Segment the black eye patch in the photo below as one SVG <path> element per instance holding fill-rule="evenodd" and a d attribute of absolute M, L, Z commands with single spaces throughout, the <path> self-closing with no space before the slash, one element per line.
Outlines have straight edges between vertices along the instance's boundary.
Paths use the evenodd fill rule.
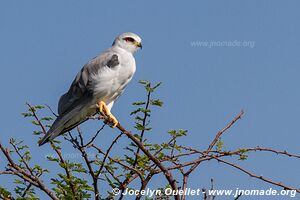
<path fill-rule="evenodd" d="M 128 42 L 132 42 L 132 43 L 136 41 L 131 37 L 126 37 L 122 39 Z"/>

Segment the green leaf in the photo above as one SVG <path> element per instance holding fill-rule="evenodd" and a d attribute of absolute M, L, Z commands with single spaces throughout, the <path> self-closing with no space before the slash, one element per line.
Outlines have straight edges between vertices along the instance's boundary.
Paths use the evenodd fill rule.
<path fill-rule="evenodd" d="M 245 153 L 249 151 L 245 150 L 242 149 L 238 151 L 241 153 Z"/>
<path fill-rule="evenodd" d="M 224 143 L 222 139 L 221 138 L 217 141 L 216 146 L 217 151 L 221 151 L 224 147 Z"/>
<path fill-rule="evenodd" d="M 110 186 L 113 188 L 115 187 L 114 183 L 106 174 L 104 175 Z"/>
<path fill-rule="evenodd" d="M 151 112 L 151 111 L 152 110 L 143 108 L 139 108 L 137 109 L 133 111 L 132 111 L 130 115 L 133 115 L 140 112 L 142 113 L 146 113 L 147 114 Z"/>
<path fill-rule="evenodd" d="M 179 129 L 178 132 L 177 137 L 186 136 L 188 131 L 183 129 Z"/>
<path fill-rule="evenodd" d="M 140 80 L 139 83 L 144 85 L 149 84 L 149 81 L 145 80 Z"/>
<path fill-rule="evenodd" d="M 159 87 L 162 83 L 163 82 L 160 82 L 156 84 L 153 88 L 154 90 Z"/>
<path fill-rule="evenodd" d="M 162 107 L 163 106 L 163 102 L 161 100 L 157 99 L 152 99 L 151 101 L 150 99 L 150 104 L 156 106 Z"/>
<path fill-rule="evenodd" d="M 126 155 L 125 154 L 126 162 L 129 163 L 131 165 L 133 165 L 135 161 L 136 160 L 132 158 Z"/>
<path fill-rule="evenodd" d="M 18 146 L 17 148 L 19 151 L 24 149 L 28 149 L 30 147 L 27 145 L 21 145 L 23 146 Z"/>
<path fill-rule="evenodd" d="M 247 160 L 248 156 L 248 155 L 243 154 L 241 155 L 240 156 L 239 160 Z"/>
<path fill-rule="evenodd" d="M 172 137 L 176 137 L 177 131 L 175 130 L 169 130 L 168 132 Z"/>
<path fill-rule="evenodd" d="M 146 91 L 150 92 L 150 93 L 154 92 L 154 89 L 149 86 L 151 85 L 146 85 L 145 87 Z"/>
<path fill-rule="evenodd" d="M 23 184 L 25 182 L 18 179 L 15 179 L 14 182 L 16 184 Z"/>
<path fill-rule="evenodd" d="M 0 186 L 0 192 L 1 196 L 3 196 L 5 198 L 12 199 L 11 196 L 11 194 L 7 189 Z"/>
<path fill-rule="evenodd" d="M 134 118 L 139 121 L 143 121 L 145 119 L 141 118 L 143 117 L 137 116 Z"/>
<path fill-rule="evenodd" d="M 37 106 L 33 106 L 37 109 L 42 109 L 46 107 L 39 105 L 38 105 Z"/>
<path fill-rule="evenodd" d="M 140 113 L 140 109 L 141 108 L 137 109 L 131 112 L 130 115 L 133 115 L 138 113 L 139 111 Z"/>
<path fill-rule="evenodd" d="M 136 124 L 134 127 L 138 130 L 145 130 L 145 128 L 141 123 L 137 122 L 135 122 Z"/>
<path fill-rule="evenodd" d="M 43 133 L 42 131 L 33 131 L 34 136 L 35 135 L 39 135 Z"/>
<path fill-rule="evenodd" d="M 44 117 L 39 120 L 44 121 L 49 121 L 54 119 L 51 117 Z"/>
<path fill-rule="evenodd" d="M 21 115 L 23 115 L 25 117 L 29 117 L 34 116 L 30 113 L 21 113 Z"/>
<path fill-rule="evenodd" d="M 152 148 L 151 146 L 150 150 L 158 150 L 162 147 L 158 144 L 152 144 Z"/>
<path fill-rule="evenodd" d="M 140 140 L 141 140 L 141 136 L 137 134 L 134 134 L 134 138 L 135 137 Z M 132 141 L 130 145 L 132 146 L 136 146 Z"/>
<path fill-rule="evenodd" d="M 32 124 L 39 126 L 39 123 L 37 121 L 33 120 L 32 121 L 31 120 Z"/>
<path fill-rule="evenodd" d="M 46 157 L 48 158 L 47 159 L 50 161 L 59 162 L 59 159 L 54 157 L 50 155 Z"/>
<path fill-rule="evenodd" d="M 163 159 L 161 158 L 165 157 L 165 154 L 161 152 L 160 152 L 158 156 L 156 157 L 159 159 Z"/>
<path fill-rule="evenodd" d="M 132 105 L 142 105 L 146 104 L 146 102 L 133 102 Z"/>

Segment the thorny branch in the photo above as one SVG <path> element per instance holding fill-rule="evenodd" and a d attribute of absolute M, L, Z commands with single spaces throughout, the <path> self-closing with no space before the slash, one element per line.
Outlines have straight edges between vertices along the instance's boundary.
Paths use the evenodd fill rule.
<path fill-rule="evenodd" d="M 161 161 L 148 151 L 142 142 L 138 139 L 131 133 L 128 131 L 122 126 L 121 127 L 120 122 L 117 126 L 117 128 L 129 138 L 142 150 L 144 154 L 148 156 L 150 160 L 154 162 L 156 165 L 163 173 L 170 185 L 173 190 L 177 190 L 178 189 L 176 181 L 173 176 L 171 172 L 163 165 Z M 176 195 L 174 196 L 175 200 L 179 200 L 179 195 Z"/>
<path fill-rule="evenodd" d="M 220 138 L 224 132 L 230 128 L 231 128 L 231 126 L 235 124 L 240 118 L 241 120 L 241 118 L 244 113 L 243 109 L 229 124 L 217 133 L 217 134 L 209 146 L 207 150 L 208 151 L 212 150 L 212 149 Z"/>
<path fill-rule="evenodd" d="M 242 116 L 245 112 L 241 111 L 233 120 L 217 133 L 206 150 L 202 151 L 195 148 L 187 147 L 177 144 L 176 137 L 171 138 L 165 145 L 171 147 L 169 153 L 160 154 L 166 150 L 163 147 L 153 150 L 143 143 L 143 133 L 142 131 L 139 138 L 119 124 L 117 125 L 117 129 L 122 133 L 118 134 L 105 151 L 94 143 L 98 135 L 104 128 L 105 123 L 88 142 L 84 144 L 83 135 L 78 127 L 78 138 L 73 136 L 69 132 L 69 138 L 66 138 L 81 154 L 88 169 L 88 172 L 92 178 L 92 183 L 95 195 L 95 200 L 100 200 L 100 194 L 98 182 L 104 170 L 116 181 L 122 191 L 139 176 L 140 182 L 140 190 L 145 189 L 153 177 L 158 174 L 162 174 L 166 179 L 173 190 L 177 190 L 178 188 L 176 179 L 173 174 L 173 170 L 178 170 L 182 174 L 181 185 L 181 189 L 185 190 L 188 186 L 189 175 L 202 163 L 206 161 L 214 160 L 232 167 L 250 176 L 270 184 L 284 188 L 282 189 L 294 190 L 300 193 L 300 189 L 285 185 L 281 182 L 277 182 L 251 172 L 236 164 L 225 160 L 226 157 L 233 156 L 241 157 L 250 152 L 269 152 L 299 159 L 300 155 L 292 154 L 285 151 L 281 151 L 270 148 L 261 147 L 247 148 L 241 148 L 231 151 L 213 150 L 222 135 L 236 123 Z M 33 173 L 32 169 L 15 146 L 12 146 L 26 168 L 22 168 L 13 161 L 8 149 L 6 149 L 0 144 L 0 149 L 5 156 L 8 162 L 6 171 L 0 172 L 0 174 L 10 175 L 14 175 L 19 177 L 23 180 L 28 183 L 24 194 L 33 186 L 39 188 L 44 192 L 52 199 L 59 199 L 41 180 L 40 177 Z M 110 155 L 113 148 L 122 135 L 126 135 L 137 147 L 138 150 L 134 153 L 135 158 L 133 164 L 128 164 L 122 159 L 117 159 Z M 65 172 L 70 181 L 68 183 L 71 189 L 75 199 L 77 199 L 76 190 L 72 182 L 70 169 L 67 166 L 60 149 L 56 147 L 52 141 L 51 146 L 58 156 L 60 163 L 64 166 Z M 103 156 L 97 167 L 98 170 L 93 170 L 93 160 L 88 159 L 88 149 L 97 150 L 98 154 Z M 125 171 L 129 172 L 127 177 L 122 181 L 118 175 L 119 171 L 112 170 L 107 164 L 108 160 L 121 167 Z M 141 150 L 149 159 L 151 163 L 147 165 L 141 170 L 137 165 L 137 159 Z M 46 133 L 45 127 L 35 112 L 35 110 L 29 103 L 28 105 L 36 121 L 39 125 L 44 133 Z M 174 198 L 184 200 L 186 199 L 186 195 L 175 195 Z M 146 125 L 147 115 L 144 115 L 143 125 Z M 150 96 L 148 92 L 147 102 L 150 103 Z M 182 149 L 178 152 L 175 147 Z M 136 200 L 142 197 L 137 195 Z M 209 199 L 205 195 L 203 199 Z M 211 183 L 213 189 L 213 179 Z M 123 198 L 122 194 L 119 199 Z M 111 197 L 106 198 L 111 200 Z M 146 109 L 148 108 L 146 103 Z"/>
<path fill-rule="evenodd" d="M 65 161 L 59 148 L 58 149 L 52 141 L 50 141 L 50 143 L 52 148 L 56 153 L 58 155 L 61 166 L 63 166 L 64 169 L 67 176 L 69 180 L 68 182 L 70 186 L 73 196 L 75 200 L 77 199 L 76 194 L 76 190 L 72 181 L 71 176 L 72 176 L 70 171 L 67 166 Z M 41 128 L 44 134 L 48 133 L 47 132 L 44 126 L 38 116 L 37 116 L 35 108 L 28 103 L 26 103 L 32 113 L 34 118 Z"/>
<path fill-rule="evenodd" d="M 187 187 L 188 177 L 191 172 L 196 169 L 199 164 L 204 161 L 208 161 L 212 159 L 220 159 L 220 157 L 223 157 L 235 155 L 240 156 L 246 152 L 257 151 L 273 152 L 274 153 L 284 155 L 291 157 L 300 158 L 300 155 L 291 154 L 286 151 L 280 151 L 269 148 L 255 147 L 257 148 L 241 148 L 237 150 L 233 151 L 216 151 L 212 150 L 216 143 L 224 132 L 230 128 L 238 119 L 240 119 L 244 112 L 242 111 L 225 127 L 220 131 L 217 134 L 207 150 L 203 151 L 196 150 L 191 148 L 184 148 L 190 152 L 174 155 L 170 158 L 174 157 L 187 156 L 199 153 L 201 156 L 194 160 L 183 163 L 177 163 L 172 166 L 166 167 L 165 171 L 166 170 L 170 171 L 176 169 L 180 170 L 182 172 L 184 167 L 189 166 L 193 166 L 185 173 L 183 173 L 183 184 L 182 188 L 184 189 Z M 275 182 L 260 176 L 251 173 L 251 176 L 259 179 L 271 184 L 276 185 L 285 189 L 289 189 L 299 191 L 299 189 L 287 186 L 279 182 Z M 164 172 L 161 168 L 160 169 L 152 170 L 150 175 L 152 175 Z M 241 170 L 243 168 L 237 165 L 231 163 L 231 166 Z M 129 138 L 136 142 L 137 146 L 141 145 L 133 139 L 131 135 L 129 135 L 124 132 Z M 137 176 L 136 173 L 131 176 L 134 180 Z M 118 125 L 119 130 L 124 131 L 123 128 Z M 162 163 L 165 161 L 161 158 L 160 162 Z M 180 199 L 186 199 L 183 195 Z M 156 162 L 153 166 L 157 167 Z M 246 170 L 243 172 L 247 172 L 250 173 Z M 223 160 L 221 161 L 228 162 Z M 150 169 L 145 169 L 148 170 Z"/>
<path fill-rule="evenodd" d="M 15 175 L 19 177 L 25 181 L 28 182 L 38 188 L 45 192 L 51 199 L 55 200 L 59 200 L 53 192 L 40 180 L 38 176 L 36 176 L 32 175 L 32 171 L 27 172 L 20 167 L 20 166 L 15 163 L 10 155 L 9 150 L 4 148 L 0 142 L 0 148 L 2 152 L 6 158 L 8 162 L 8 166 L 7 164 L 8 169 L 11 173 L 11 174 Z"/>
<path fill-rule="evenodd" d="M 113 141 L 107 151 L 102 161 L 102 163 L 98 171 L 94 171 L 93 167 L 92 166 L 92 162 L 88 157 L 88 155 L 86 149 L 87 148 L 91 146 L 94 146 L 93 143 L 97 136 L 104 128 L 106 124 L 104 124 L 96 133 L 88 143 L 84 144 L 82 133 L 79 127 L 77 127 L 77 131 L 79 138 L 79 142 L 77 138 L 74 138 L 70 132 L 68 133 L 70 138 L 64 138 L 67 140 L 72 143 L 74 148 L 80 151 L 82 156 L 83 157 L 87 167 L 90 175 L 92 179 L 95 196 L 95 200 L 99 200 L 100 198 L 100 192 L 98 188 L 98 182 L 99 176 L 100 176 L 106 160 L 112 148 L 119 138 L 123 135 L 122 133 L 117 136 Z"/>
<path fill-rule="evenodd" d="M 145 127 L 146 125 L 148 115 L 149 115 L 147 111 L 149 108 L 151 93 L 151 91 L 149 90 L 147 95 L 147 99 L 145 107 L 145 110 L 142 122 L 142 126 Z M 138 147 L 136 152 L 135 159 L 133 166 L 134 167 L 136 166 L 138 159 L 140 151 L 140 148 Z M 146 129 L 145 128 L 141 130 L 140 137 L 140 142 L 144 141 L 143 140 L 144 134 Z"/>
<path fill-rule="evenodd" d="M 216 157 L 213 158 L 220 162 L 235 168 L 247 174 L 252 177 L 259 179 L 263 181 L 271 184 L 274 185 L 281 187 L 286 190 L 295 190 L 299 193 L 300 193 L 300 189 L 295 188 L 288 186 L 285 185 L 280 182 L 276 182 L 266 178 L 262 176 L 257 175 L 245 169 L 240 166 L 237 165 L 224 160 Z"/>
<path fill-rule="evenodd" d="M 88 157 L 88 155 L 85 149 L 85 147 L 82 135 L 81 136 L 81 132 L 79 128 L 77 128 L 78 134 L 80 139 L 80 143 L 77 138 L 74 138 L 70 132 L 68 133 L 71 139 L 65 138 L 66 140 L 70 141 L 73 145 L 73 147 L 80 151 L 81 154 L 85 162 L 88 169 L 89 173 L 91 176 L 94 190 L 95 196 L 95 200 L 100 200 L 100 193 L 98 187 L 98 178 L 95 173 L 92 167 L 91 162 Z"/>
<path fill-rule="evenodd" d="M 170 183 L 175 183 L 171 181 L 174 180 L 170 171 L 177 169 L 183 174 L 182 188 L 184 189 L 187 188 L 188 178 L 190 173 L 195 170 L 200 163 L 204 161 L 208 161 L 212 159 L 221 160 L 220 158 L 223 157 L 235 155 L 240 156 L 244 153 L 254 151 L 266 151 L 284 155 L 291 157 L 300 158 L 299 155 L 291 154 L 285 151 L 278 151 L 273 149 L 267 148 L 255 147 L 257 148 L 243 148 L 233 151 L 217 151 L 212 149 L 215 145 L 223 133 L 227 130 L 239 119 L 240 119 L 244 112 L 242 110 L 228 125 L 218 132 L 214 139 L 209 146 L 207 150 L 201 151 L 191 148 L 182 147 L 189 152 L 175 155 L 172 155 L 168 158 L 158 159 L 155 157 L 150 157 L 157 154 L 156 153 L 152 154 L 144 147 L 142 142 L 141 142 L 119 124 L 118 124 L 117 128 L 123 133 L 129 137 L 154 163 L 150 168 L 145 168 L 145 170 L 151 171 L 148 177 L 151 177 L 156 174 L 161 173 L 167 174 L 165 172 L 171 174 L 171 178 L 166 176 L 169 182 Z M 178 163 L 174 162 L 170 159 L 177 157 L 194 155 L 195 154 L 200 154 L 201 156 L 194 160 L 182 163 Z M 278 183 L 257 175 L 251 173 L 251 176 L 259 179 L 269 183 L 275 185 L 282 187 L 285 189 L 290 189 L 295 190 L 299 193 L 299 190 L 292 187 L 286 186 L 281 183 Z M 149 180 L 147 179 L 141 178 L 141 188 L 143 188 L 148 184 Z M 230 163 L 226 161 L 222 160 L 225 163 L 240 170 L 244 168 L 237 165 Z M 136 171 L 128 178 L 132 181 L 140 175 Z M 166 167 L 161 163 L 167 161 L 172 162 L 174 165 Z M 193 166 L 186 172 L 184 172 L 183 168 L 188 166 Z M 119 161 L 114 160 L 116 163 L 122 165 L 124 168 L 124 164 Z M 186 197 L 182 194 L 181 199 L 184 200 Z M 177 185 L 173 186 L 170 184 L 172 187 L 172 189 L 177 188 Z M 174 141 L 172 140 L 168 143 L 170 144 Z M 160 148 L 157 152 L 161 152 Z M 249 175 L 249 172 L 245 170 L 244 172 L 248 172 Z M 157 167 L 160 169 L 155 169 Z"/>

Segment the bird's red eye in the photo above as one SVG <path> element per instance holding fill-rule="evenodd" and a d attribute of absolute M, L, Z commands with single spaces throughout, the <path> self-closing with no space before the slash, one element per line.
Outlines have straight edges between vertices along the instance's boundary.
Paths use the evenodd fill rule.
<path fill-rule="evenodd" d="M 132 43 L 136 41 L 131 37 L 126 37 L 122 39 L 128 42 L 132 42 Z"/>

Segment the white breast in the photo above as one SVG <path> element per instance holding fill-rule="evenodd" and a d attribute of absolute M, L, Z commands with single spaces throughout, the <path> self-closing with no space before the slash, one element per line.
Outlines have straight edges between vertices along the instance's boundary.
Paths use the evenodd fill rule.
<path fill-rule="evenodd" d="M 117 53 L 120 64 L 112 68 L 107 67 L 103 67 L 98 73 L 91 78 L 92 82 L 92 88 L 95 98 L 96 96 L 97 101 L 101 100 L 108 104 L 114 101 L 118 97 L 120 96 L 131 79 L 135 72 L 136 68 L 135 60 L 132 54 L 125 51 L 120 51 L 120 49 Z"/>

